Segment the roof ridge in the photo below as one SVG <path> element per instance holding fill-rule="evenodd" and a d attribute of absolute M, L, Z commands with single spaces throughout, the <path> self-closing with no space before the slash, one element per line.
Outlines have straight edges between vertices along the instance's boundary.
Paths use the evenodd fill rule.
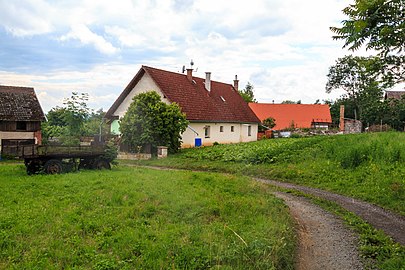
<path fill-rule="evenodd" d="M 173 74 L 187 76 L 186 74 L 178 72 L 166 70 L 159 68 L 152 67 L 150 66 L 142 65 L 142 68 L 151 69 L 164 72 L 171 73 Z M 211 79 L 211 82 L 219 83 L 222 84 L 229 85 L 233 87 L 234 86 L 230 83 L 227 83 Z M 198 79 L 205 80 L 205 78 L 193 75 L 193 80 L 194 78 Z"/>

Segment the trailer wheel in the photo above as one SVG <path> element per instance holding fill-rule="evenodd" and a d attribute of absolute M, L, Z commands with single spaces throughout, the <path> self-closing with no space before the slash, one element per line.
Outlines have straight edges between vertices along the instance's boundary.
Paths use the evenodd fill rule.
<path fill-rule="evenodd" d="M 104 169 L 109 169 L 109 170 L 111 169 L 111 165 L 110 164 L 107 160 L 103 159 L 96 159 L 93 164 L 93 169 L 101 170 Z"/>
<path fill-rule="evenodd" d="M 47 174 L 59 174 L 63 172 L 63 168 L 62 163 L 60 160 L 52 159 L 46 162 L 44 166 L 44 172 Z"/>
<path fill-rule="evenodd" d="M 39 172 L 40 172 L 41 167 L 41 163 L 35 160 L 25 160 L 25 164 L 27 173 L 29 175 L 35 174 Z"/>

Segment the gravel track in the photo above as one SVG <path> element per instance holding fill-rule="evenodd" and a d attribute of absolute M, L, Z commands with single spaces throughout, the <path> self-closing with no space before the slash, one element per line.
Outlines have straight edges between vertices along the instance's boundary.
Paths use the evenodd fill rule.
<path fill-rule="evenodd" d="M 293 184 L 257 178 L 253 178 L 256 180 L 265 183 L 284 188 L 297 190 L 307 194 L 313 195 L 336 203 L 348 210 L 354 213 L 366 221 L 374 227 L 383 231 L 395 241 L 402 245 L 405 245 L 405 217 L 398 214 L 393 213 L 375 205 L 362 201 L 341 195 L 314 188 L 306 187 Z"/>
<path fill-rule="evenodd" d="M 297 252 L 297 256 L 296 269 L 301 270 L 358 270 L 363 269 L 357 248 L 357 239 L 352 232 L 344 225 L 342 221 L 333 215 L 319 207 L 313 204 L 307 199 L 280 192 L 273 193 L 279 198 L 283 199 L 290 209 L 290 212 L 296 221 L 297 231 L 299 239 L 299 244 Z"/>

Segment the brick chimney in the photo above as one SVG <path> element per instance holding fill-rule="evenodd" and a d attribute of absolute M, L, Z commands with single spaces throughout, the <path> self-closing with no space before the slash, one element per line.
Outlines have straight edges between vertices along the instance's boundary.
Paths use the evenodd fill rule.
<path fill-rule="evenodd" d="M 205 86 L 206 90 L 208 90 L 210 93 L 211 89 L 211 72 L 206 72 Z"/>
<path fill-rule="evenodd" d="M 193 79 L 192 78 L 192 73 L 193 69 L 192 68 L 188 68 L 190 69 L 187 69 L 187 78 L 191 83 Z"/>
<path fill-rule="evenodd" d="M 342 106 L 341 104 L 340 109 L 340 117 L 339 130 L 342 132 L 346 131 L 345 130 L 344 113 L 345 109 L 343 104 Z"/>
<path fill-rule="evenodd" d="M 237 79 L 237 75 L 235 75 L 234 83 L 234 87 L 237 92 L 238 90 L 238 86 L 239 80 Z"/>

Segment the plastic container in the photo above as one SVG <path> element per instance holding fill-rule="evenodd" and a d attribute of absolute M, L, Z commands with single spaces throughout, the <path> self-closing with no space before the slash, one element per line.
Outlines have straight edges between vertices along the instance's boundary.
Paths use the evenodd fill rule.
<path fill-rule="evenodd" d="M 195 147 L 199 147 L 202 146 L 202 139 L 198 137 L 196 137 L 195 140 Z"/>

